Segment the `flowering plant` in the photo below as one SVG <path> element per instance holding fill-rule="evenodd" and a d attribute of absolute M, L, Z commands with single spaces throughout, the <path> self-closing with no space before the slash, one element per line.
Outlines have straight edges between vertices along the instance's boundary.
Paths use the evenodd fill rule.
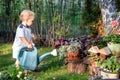
<path fill-rule="evenodd" d="M 60 59 L 62 59 L 68 56 L 67 52 L 72 52 L 74 54 L 72 55 L 77 55 L 80 51 L 80 50 L 82 47 L 82 42 L 78 41 L 74 41 L 69 44 L 71 45 L 64 45 L 60 46 L 57 50 L 58 54 L 60 57 Z"/>
<path fill-rule="evenodd" d="M 111 23 L 112 27 L 113 31 L 112 29 L 113 34 L 120 34 L 120 29 L 118 29 L 118 25 L 119 25 L 118 21 L 114 20 L 116 21 L 112 21 Z"/>
<path fill-rule="evenodd" d="M 120 43 L 120 30 L 118 26 L 119 26 L 119 22 L 115 20 L 116 21 L 112 21 L 111 23 L 112 29 L 112 34 L 107 35 L 109 36 L 104 37 L 104 41 L 109 42 L 116 43 Z"/>
<path fill-rule="evenodd" d="M 31 78 L 30 73 L 29 75 L 27 70 L 23 70 L 25 69 L 21 67 L 17 68 L 15 66 L 11 66 L 9 67 L 8 68 L 8 69 L 4 71 L 1 71 L 0 74 L 0 80 L 30 80 Z"/>
<path fill-rule="evenodd" d="M 68 46 L 67 51 L 71 51 L 70 52 L 74 53 L 75 56 L 78 52 L 79 54 L 79 50 L 82 48 L 82 44 L 79 40 L 79 42 L 75 41 L 73 42 Z"/>
<path fill-rule="evenodd" d="M 67 56 L 67 46 L 60 46 L 57 50 L 58 54 L 60 58 L 61 59 L 62 59 Z"/>

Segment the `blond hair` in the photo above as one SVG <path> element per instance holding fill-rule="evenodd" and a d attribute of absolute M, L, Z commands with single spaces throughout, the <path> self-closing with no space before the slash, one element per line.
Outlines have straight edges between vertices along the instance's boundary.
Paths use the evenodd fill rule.
<path fill-rule="evenodd" d="M 33 11 L 29 10 L 23 10 L 20 14 L 20 20 L 23 21 L 30 19 L 32 16 L 34 18 L 35 17 L 35 13 Z"/>

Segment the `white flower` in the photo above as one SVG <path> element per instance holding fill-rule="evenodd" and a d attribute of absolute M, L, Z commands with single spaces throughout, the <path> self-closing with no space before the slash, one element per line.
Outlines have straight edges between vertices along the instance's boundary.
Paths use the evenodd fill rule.
<path fill-rule="evenodd" d="M 20 74 L 17 74 L 17 77 L 20 78 Z"/>
<path fill-rule="evenodd" d="M 27 80 L 27 77 L 24 77 L 25 80 Z"/>
<path fill-rule="evenodd" d="M 0 77 L 2 75 L 1 71 L 0 73 Z"/>

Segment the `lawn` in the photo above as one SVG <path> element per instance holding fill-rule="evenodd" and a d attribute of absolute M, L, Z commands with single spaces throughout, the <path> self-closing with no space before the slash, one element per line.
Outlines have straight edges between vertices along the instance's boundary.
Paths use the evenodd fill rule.
<path fill-rule="evenodd" d="M 39 64 L 38 68 L 39 67 L 40 68 L 40 72 L 31 72 L 30 75 L 32 76 L 32 80 L 88 80 L 89 74 L 87 72 L 83 74 L 81 74 L 69 73 L 67 70 L 67 65 L 64 64 L 63 60 L 60 60 L 59 57 L 50 56 L 46 58 Z M 6 70 L 9 66 L 14 65 L 15 59 L 12 58 L 12 44 L 0 44 L 0 71 L 2 71 Z M 50 48 L 46 47 L 38 47 L 38 55 L 41 55 L 52 50 L 52 48 L 48 47 Z"/>

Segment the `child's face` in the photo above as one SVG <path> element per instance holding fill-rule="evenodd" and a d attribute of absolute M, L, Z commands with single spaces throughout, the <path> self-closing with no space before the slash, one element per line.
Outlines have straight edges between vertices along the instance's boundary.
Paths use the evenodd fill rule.
<path fill-rule="evenodd" d="M 34 17 L 33 17 L 29 19 L 28 19 L 26 23 L 26 25 L 30 27 L 31 26 L 32 26 L 34 19 Z"/>

